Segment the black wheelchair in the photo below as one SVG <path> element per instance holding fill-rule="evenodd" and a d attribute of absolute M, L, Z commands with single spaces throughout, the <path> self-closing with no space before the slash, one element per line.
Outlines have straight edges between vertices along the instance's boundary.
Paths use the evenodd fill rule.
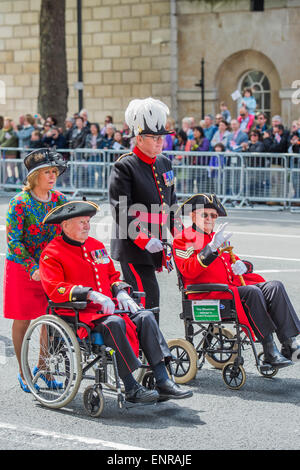
<path fill-rule="evenodd" d="M 182 296 L 182 311 L 179 318 L 184 321 L 185 339 L 180 338 L 169 340 L 168 344 L 173 360 L 173 371 L 175 382 L 179 384 L 184 384 L 195 378 L 197 371 L 203 367 L 205 360 L 214 367 L 221 370 L 224 382 L 229 389 L 238 390 L 245 384 L 246 376 L 242 351 L 250 345 L 254 355 L 257 369 L 261 375 L 268 378 L 273 377 L 277 374 L 278 368 L 264 362 L 264 352 L 257 353 L 256 347 L 248 327 L 240 324 L 236 310 L 233 292 L 227 284 L 197 284 L 189 285 L 185 289 L 181 275 L 173 256 L 173 260 L 177 274 L 178 286 Z M 189 294 L 200 294 L 209 292 L 222 293 L 226 292 L 232 294 L 232 298 L 226 299 L 217 299 L 213 302 L 201 302 L 189 299 Z M 173 255 L 173 247 L 168 243 L 164 246 Z"/>
<path fill-rule="evenodd" d="M 86 412 L 93 417 L 100 417 L 104 407 L 104 388 L 116 394 L 118 408 L 130 408 L 137 405 L 130 403 L 126 403 L 123 384 L 120 379 L 114 350 L 105 346 L 102 336 L 99 332 L 94 332 L 85 324 L 79 321 L 79 311 L 86 307 L 87 302 L 70 302 L 58 304 L 49 301 L 47 314 L 38 318 L 31 323 L 25 335 L 22 346 L 21 357 L 22 368 L 24 376 L 30 390 L 38 402 L 46 407 L 56 409 L 64 407 L 74 399 L 83 379 L 95 381 L 93 385 L 88 386 L 83 393 L 83 402 Z M 153 387 L 155 383 L 154 377 L 148 365 L 144 354 L 140 350 L 141 367 L 134 374 L 136 380 L 146 386 Z M 62 316 L 55 313 L 58 308 L 69 309 L 72 316 Z M 79 328 L 84 328 L 87 336 L 80 340 L 77 334 Z M 54 386 L 49 388 L 45 382 L 45 378 L 49 379 Z M 114 312 L 119 314 L 130 313 L 123 310 L 119 311 Z M 151 309 L 155 315 L 158 309 Z"/>

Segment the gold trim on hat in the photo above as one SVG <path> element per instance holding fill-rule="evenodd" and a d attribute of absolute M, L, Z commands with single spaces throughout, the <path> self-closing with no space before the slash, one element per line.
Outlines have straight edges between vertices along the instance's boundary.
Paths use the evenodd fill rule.
<path fill-rule="evenodd" d="M 213 204 L 213 202 L 214 194 L 211 194 L 211 200 L 208 195 L 203 193 L 198 193 L 193 195 L 184 202 L 177 210 L 175 214 L 176 216 L 177 214 L 185 204 L 186 204 L 192 199 L 197 196 L 203 196 L 207 199 L 209 203 Z"/>

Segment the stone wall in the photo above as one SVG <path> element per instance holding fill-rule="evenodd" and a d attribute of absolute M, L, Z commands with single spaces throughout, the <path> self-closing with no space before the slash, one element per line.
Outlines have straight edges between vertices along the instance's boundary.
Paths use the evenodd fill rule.
<path fill-rule="evenodd" d="M 170 0 L 82 0 L 84 107 L 89 110 L 89 120 L 103 123 L 106 114 L 111 114 L 118 126 L 123 123 L 125 109 L 131 98 L 153 96 L 161 99 L 174 108 L 170 112 L 178 115 L 179 120 L 186 115 L 194 115 L 197 122 L 201 115 L 200 89 L 194 86 L 200 79 L 200 59 L 205 58 L 205 112 L 217 113 L 220 100 L 227 100 L 233 116 L 236 112 L 236 106 L 229 96 L 237 87 L 242 74 L 249 70 L 258 68 L 268 75 L 272 88 L 272 114 L 281 114 L 287 124 L 300 116 L 300 105 L 292 104 L 292 83 L 299 79 L 300 0 L 265 0 L 265 12 L 250 12 L 250 0 L 205 1 L 177 0 L 177 42 L 171 39 L 175 37 L 171 30 Z M 11 115 L 14 119 L 27 112 L 36 114 L 39 76 L 39 22 L 40 0 L 0 0 L 0 115 Z M 67 60 L 69 83 L 69 116 L 78 111 L 78 92 L 73 88 L 77 79 L 77 29 L 76 0 L 66 0 L 66 26 Z M 1 105 L 1 86 L 5 83 L 6 103 Z M 177 68 L 172 61 L 174 55 L 178 57 Z M 174 97 L 178 99 L 175 110 Z"/>
<path fill-rule="evenodd" d="M 124 118 L 124 111 L 131 98 L 153 96 L 161 99 L 170 105 L 170 54 L 169 50 L 170 32 L 169 1 L 145 0 L 83 0 L 82 5 L 83 80 L 84 84 L 84 107 L 88 109 L 90 120 L 103 123 L 106 114 L 113 115 L 115 122 L 120 125 Z M 35 114 L 37 110 L 37 104 L 39 73 L 39 20 L 40 0 L 24 0 L 6 1 L 0 0 L 0 80 L 6 84 L 6 104 L 1 106 L 0 114 L 11 115 L 14 119 L 27 112 Z M 76 0 L 66 0 L 66 27 L 67 61 L 69 84 L 69 116 L 78 111 L 78 93 L 73 84 L 77 81 L 77 19 Z"/>

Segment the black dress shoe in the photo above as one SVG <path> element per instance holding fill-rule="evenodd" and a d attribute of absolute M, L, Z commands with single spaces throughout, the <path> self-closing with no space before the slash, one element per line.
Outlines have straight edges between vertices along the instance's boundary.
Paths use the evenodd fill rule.
<path fill-rule="evenodd" d="M 186 390 L 186 391 L 182 390 L 178 385 L 168 378 L 166 381 L 159 385 L 156 385 L 156 390 L 158 391 L 159 395 L 159 401 L 164 401 L 170 399 L 182 399 L 191 397 L 194 393 L 191 391 Z"/>
<path fill-rule="evenodd" d="M 134 403 L 155 403 L 158 401 L 159 395 L 157 391 L 148 389 L 141 385 L 137 383 L 132 389 L 125 393 L 125 399 L 127 402 Z"/>
<path fill-rule="evenodd" d="M 263 344 L 264 360 L 264 362 L 269 364 L 276 368 L 283 368 L 289 366 L 293 364 L 293 362 L 282 355 L 279 351 L 273 339 L 272 340 L 267 342 Z"/>
<path fill-rule="evenodd" d="M 294 361 L 292 362 L 300 361 L 300 344 L 297 338 L 298 337 L 292 337 L 290 338 L 284 342 L 282 344 L 281 354 L 288 359 Z"/>

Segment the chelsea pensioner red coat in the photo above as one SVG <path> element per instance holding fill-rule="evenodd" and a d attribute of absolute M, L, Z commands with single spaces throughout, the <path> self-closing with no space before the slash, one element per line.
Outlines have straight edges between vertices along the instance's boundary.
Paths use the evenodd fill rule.
<path fill-rule="evenodd" d="M 84 244 L 73 244 L 64 235 L 58 237 L 49 243 L 42 253 L 40 260 L 40 272 L 42 285 L 46 293 L 50 300 L 56 303 L 60 303 L 72 301 L 87 301 L 88 292 L 91 290 L 97 291 L 111 298 L 115 298 L 120 289 L 130 290 L 130 286 L 124 282 L 120 280 L 120 272 L 115 269 L 113 262 L 107 253 L 104 245 L 96 239 L 89 237 Z M 105 316 L 99 310 L 100 306 L 89 302 L 87 306 L 84 310 L 79 310 L 79 320 L 93 327 L 93 321 Z M 126 314 L 123 317 L 126 323 L 126 328 L 127 336 L 135 353 L 138 355 L 138 340 L 135 326 Z M 61 309 L 57 312 L 62 315 L 72 315 L 69 310 Z"/>
<path fill-rule="evenodd" d="M 205 233 L 193 224 L 191 227 L 186 228 L 174 238 L 173 244 L 174 258 L 176 264 L 182 276 L 183 283 L 185 288 L 190 284 L 213 283 L 226 284 L 233 290 L 240 323 L 247 325 L 250 330 L 250 326 L 241 304 L 237 288 L 242 285 L 240 277 L 234 274 L 231 267 L 232 261 L 228 252 L 212 252 L 208 244 L 212 240 L 214 233 L 209 234 Z M 190 294 L 188 297 L 192 299 L 217 298 L 221 299 L 233 297 L 230 293 L 224 292 L 207 292 L 202 294 Z M 265 282 L 264 278 L 257 274 L 248 271 L 243 277 L 246 285 L 255 284 L 261 282 Z M 235 256 L 237 260 L 240 258 Z"/>

